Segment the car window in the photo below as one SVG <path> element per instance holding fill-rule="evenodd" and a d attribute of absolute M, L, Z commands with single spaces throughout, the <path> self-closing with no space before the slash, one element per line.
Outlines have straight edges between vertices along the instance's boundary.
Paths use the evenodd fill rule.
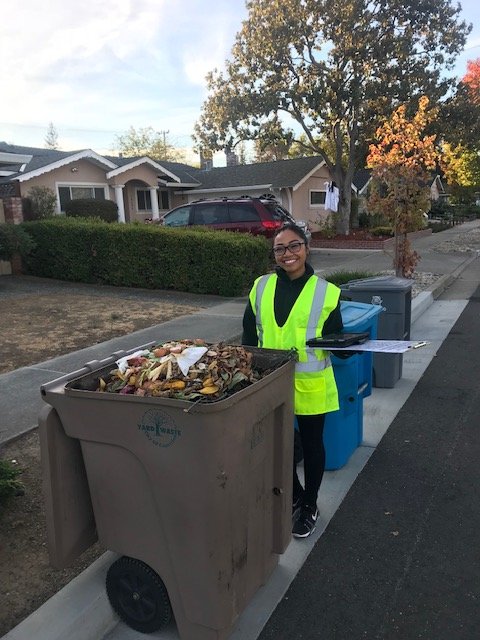
<path fill-rule="evenodd" d="M 229 203 L 229 210 L 230 220 L 233 222 L 255 222 L 260 220 L 260 217 L 254 206 L 249 204 Z"/>
<path fill-rule="evenodd" d="M 181 207 L 170 212 L 164 216 L 163 221 L 165 226 L 185 226 L 189 224 L 189 219 L 191 207 L 190 205 L 188 206 Z"/>
<path fill-rule="evenodd" d="M 292 220 L 292 216 L 290 215 L 288 211 L 278 204 L 272 203 L 263 203 L 267 210 L 271 212 L 275 220 L 285 221 Z"/>
<path fill-rule="evenodd" d="M 194 206 L 192 223 L 195 225 L 222 224 L 229 222 L 227 203 L 201 203 Z"/>

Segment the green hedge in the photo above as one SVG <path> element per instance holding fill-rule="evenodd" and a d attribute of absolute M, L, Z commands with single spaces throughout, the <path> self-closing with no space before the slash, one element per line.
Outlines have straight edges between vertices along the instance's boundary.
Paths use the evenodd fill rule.
<path fill-rule="evenodd" d="M 180 291 L 227 296 L 236 296 L 246 294 L 257 276 L 267 271 L 269 263 L 269 245 L 265 239 L 239 233 L 168 228 L 151 225 L 110 224 L 77 219 L 60 218 L 48 220 L 23 223 L 22 226 L 36 242 L 36 248 L 24 261 L 24 270 L 31 275 L 78 282 L 95 283 L 118 286 L 160 289 L 172 289 Z"/>
<path fill-rule="evenodd" d="M 391 225 L 389 226 L 380 226 L 372 228 L 369 229 L 370 234 L 373 236 L 385 236 L 392 237 L 393 235 L 393 231 Z"/>
<path fill-rule="evenodd" d="M 118 205 L 113 201 L 109 200 L 87 199 L 75 199 L 66 203 L 65 208 L 65 215 L 68 217 L 93 218 L 97 218 L 107 222 L 116 222 L 118 219 Z"/>

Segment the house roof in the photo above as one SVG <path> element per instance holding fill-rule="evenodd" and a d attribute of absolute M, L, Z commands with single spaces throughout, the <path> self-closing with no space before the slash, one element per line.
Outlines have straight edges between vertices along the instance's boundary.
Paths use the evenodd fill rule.
<path fill-rule="evenodd" d="M 188 186 L 193 187 L 199 184 L 194 175 L 198 170 L 185 164 L 173 162 L 156 161 L 147 157 L 143 158 L 129 158 L 101 155 L 89 149 L 85 149 L 73 151 L 63 151 L 11 145 L 0 141 L 0 153 L 11 154 L 20 154 L 30 156 L 30 160 L 22 172 L 20 163 L 10 164 L 8 168 L 12 175 L 1 177 L 0 182 L 6 182 L 16 180 L 23 181 L 81 159 L 87 159 L 111 172 L 119 173 L 144 163 L 148 163 L 158 171 L 159 178 L 166 184 L 172 184 L 176 186 Z"/>
<path fill-rule="evenodd" d="M 363 189 L 367 186 L 371 178 L 371 173 L 372 173 L 370 169 L 363 168 L 356 171 L 353 178 L 353 185 L 357 193 L 361 194 Z"/>
<path fill-rule="evenodd" d="M 0 142 L 0 152 L 12 154 L 16 154 L 30 156 L 30 160 L 22 173 L 21 171 L 21 161 L 10 166 L 11 170 L 15 169 L 15 173 L 7 178 L 10 180 L 16 179 L 21 173 L 22 175 L 27 171 L 29 172 L 34 171 L 68 157 L 77 153 L 76 151 L 65 152 L 56 150 L 35 148 L 8 144 L 4 142 Z"/>
<path fill-rule="evenodd" d="M 188 188 L 197 193 L 202 193 L 259 188 L 266 189 L 297 188 L 316 170 L 325 163 L 320 156 L 313 156 L 268 162 L 221 167 L 204 170 L 179 162 L 159 161 L 146 156 L 142 158 L 105 155 L 101 155 L 90 149 L 84 149 L 73 151 L 63 151 L 15 145 L 0 142 L 0 156 L 6 159 L 8 154 L 16 154 L 8 165 L 3 164 L 0 174 L 0 183 L 23 181 L 81 159 L 87 159 L 105 169 L 108 177 L 113 177 L 142 164 L 148 164 L 157 171 L 159 182 L 166 186 Z M 370 170 L 362 169 L 355 173 L 353 184 L 357 192 L 361 192 L 370 179 Z"/>
<path fill-rule="evenodd" d="M 187 184 L 191 186 L 199 184 L 198 180 L 196 180 L 194 176 L 199 170 L 189 165 L 181 163 L 175 162 L 151 159 L 146 156 L 144 158 L 132 157 L 125 157 L 103 156 L 117 165 L 116 172 L 120 173 L 119 169 L 127 170 L 128 167 L 137 166 L 141 160 L 146 161 L 158 170 L 159 178 L 167 183 L 173 182 L 177 186 L 183 184 Z"/>
<path fill-rule="evenodd" d="M 324 163 L 321 157 L 316 156 L 260 163 L 213 168 L 209 170 L 196 170 L 195 177 L 202 185 L 194 191 L 214 190 L 219 191 L 223 189 L 247 187 L 262 187 L 281 188 L 297 186 L 306 176 Z"/>

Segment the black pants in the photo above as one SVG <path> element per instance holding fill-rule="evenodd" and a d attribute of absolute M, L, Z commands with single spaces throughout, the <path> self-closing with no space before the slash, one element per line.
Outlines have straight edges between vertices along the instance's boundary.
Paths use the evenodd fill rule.
<path fill-rule="evenodd" d="M 303 454 L 304 466 L 305 487 L 303 488 L 299 480 L 297 472 L 297 464 L 299 456 L 298 448 L 294 457 L 293 488 L 293 501 L 301 497 L 302 503 L 315 508 L 318 493 L 325 469 L 325 450 L 323 442 L 323 433 L 325 418 L 325 414 L 319 415 L 296 415 L 299 433 L 299 438 Z"/>

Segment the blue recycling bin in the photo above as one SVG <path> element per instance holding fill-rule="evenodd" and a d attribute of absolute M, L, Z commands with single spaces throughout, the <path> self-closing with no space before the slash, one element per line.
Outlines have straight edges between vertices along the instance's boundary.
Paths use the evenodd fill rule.
<path fill-rule="evenodd" d="M 372 365 L 373 361 L 371 352 L 365 352 L 343 359 L 332 355 L 332 364 L 339 394 L 339 410 L 326 415 L 324 431 L 324 442 L 326 454 L 326 470 L 338 469 L 345 465 L 354 451 L 361 443 L 363 439 L 363 398 L 371 394 L 372 384 Z M 377 337 L 378 316 L 383 309 L 380 305 L 341 301 L 341 308 L 342 318 L 345 332 L 369 332 L 372 339 Z"/>
<path fill-rule="evenodd" d="M 378 315 L 385 309 L 380 305 L 359 302 L 341 301 L 341 312 L 344 328 L 344 332 L 348 333 L 369 332 L 371 340 L 378 338 Z M 363 352 L 358 357 L 359 366 L 361 370 L 359 374 L 359 385 L 363 388 L 362 395 L 364 398 L 371 395 L 373 383 L 373 352 Z M 334 361 L 338 362 L 338 358 L 333 357 Z"/>

